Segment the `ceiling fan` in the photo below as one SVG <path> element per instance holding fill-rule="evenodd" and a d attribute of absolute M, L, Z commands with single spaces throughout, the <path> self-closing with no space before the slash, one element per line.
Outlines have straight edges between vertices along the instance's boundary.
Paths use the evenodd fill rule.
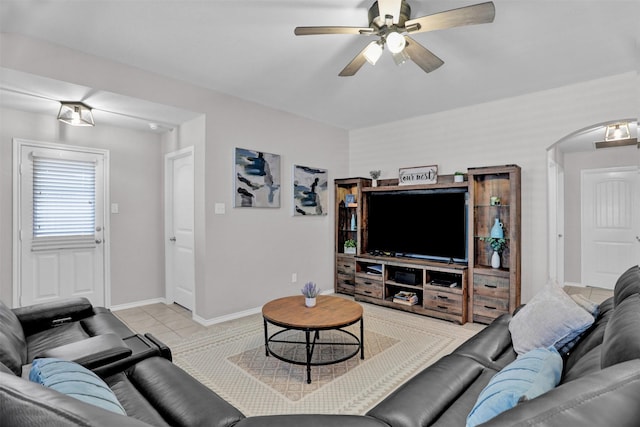
<path fill-rule="evenodd" d="M 385 45 L 391 53 L 396 64 L 400 65 L 410 59 L 426 72 L 430 72 L 441 66 L 444 62 L 434 54 L 406 34 L 410 34 L 451 28 L 460 26 L 494 22 L 495 8 L 493 2 L 487 2 L 437 13 L 417 18 L 410 19 L 411 9 L 406 0 L 378 0 L 373 3 L 368 12 L 369 20 L 369 27 L 324 26 L 308 27 L 296 27 L 294 31 L 295 35 L 344 34 L 379 36 L 377 40 L 371 42 L 340 72 L 338 76 L 353 76 L 362 66 L 366 61 L 374 65 L 381 56 Z"/>

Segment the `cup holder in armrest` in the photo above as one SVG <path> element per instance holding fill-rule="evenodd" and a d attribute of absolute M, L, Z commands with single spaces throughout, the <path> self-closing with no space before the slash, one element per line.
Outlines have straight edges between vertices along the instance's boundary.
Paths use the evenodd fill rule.
<path fill-rule="evenodd" d="M 172 354 L 170 348 L 163 342 L 158 339 L 150 333 L 146 333 L 143 335 L 155 345 L 157 346 L 159 350 L 162 357 L 170 361 L 172 361 Z"/>
<path fill-rule="evenodd" d="M 130 356 L 107 365 L 101 366 L 92 370 L 98 375 L 103 378 L 110 376 L 123 371 L 145 359 L 153 357 L 162 357 L 171 361 L 171 351 L 166 345 L 149 333 L 144 335 L 139 334 L 135 334 L 122 339 L 125 345 L 129 348 L 131 352 Z"/>

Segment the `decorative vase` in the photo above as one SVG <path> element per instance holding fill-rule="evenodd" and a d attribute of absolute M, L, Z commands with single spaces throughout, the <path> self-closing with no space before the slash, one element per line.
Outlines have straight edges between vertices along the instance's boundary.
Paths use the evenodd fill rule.
<path fill-rule="evenodd" d="M 458 182 L 464 182 L 464 176 L 462 175 L 454 175 L 454 182 L 460 183 Z"/>
<path fill-rule="evenodd" d="M 490 233 L 490 237 L 495 238 L 504 238 L 504 232 L 503 225 L 499 220 L 499 218 L 496 218 L 493 226 L 491 229 Z"/>
<path fill-rule="evenodd" d="M 354 247 L 349 247 L 345 246 L 344 249 L 344 253 L 347 254 L 356 254 L 356 248 Z"/>
<path fill-rule="evenodd" d="M 500 268 L 501 261 L 500 256 L 500 254 L 496 251 L 494 251 L 491 258 L 491 266 L 494 268 Z"/>
<path fill-rule="evenodd" d="M 305 306 L 308 307 L 312 307 L 316 306 L 316 299 L 314 296 L 313 298 L 305 297 Z"/>
<path fill-rule="evenodd" d="M 351 224 L 350 226 L 352 231 L 355 231 L 356 229 L 356 220 L 355 213 L 353 213 L 351 219 Z"/>
<path fill-rule="evenodd" d="M 376 187 L 378 186 L 377 179 L 372 179 L 372 187 Z"/>

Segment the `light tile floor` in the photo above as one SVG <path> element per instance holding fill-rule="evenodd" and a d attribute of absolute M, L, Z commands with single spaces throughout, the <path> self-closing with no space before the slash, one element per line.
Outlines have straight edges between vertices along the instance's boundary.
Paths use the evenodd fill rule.
<path fill-rule="evenodd" d="M 113 313 L 137 333 L 151 333 L 170 347 L 182 340 L 214 327 L 206 327 L 192 320 L 190 311 L 176 304 L 168 304 L 157 303 L 144 306 L 116 311 Z M 591 287 L 584 287 L 566 286 L 565 289 L 568 294 L 580 293 L 592 301 L 599 303 L 612 296 L 613 292 L 606 289 Z"/>
<path fill-rule="evenodd" d="M 114 311 L 114 314 L 130 327 L 133 330 L 138 333 L 145 333 L 149 332 L 170 347 L 185 338 L 188 338 L 197 333 L 207 330 L 207 328 L 191 319 L 192 315 L 190 311 L 176 304 L 168 304 L 157 303 L 133 308 Z"/>
<path fill-rule="evenodd" d="M 613 295 L 613 291 L 606 289 L 594 287 L 587 287 L 565 286 L 564 288 L 567 293 L 571 295 L 574 294 L 581 294 L 585 297 L 594 302 L 599 304 L 606 299 Z"/>

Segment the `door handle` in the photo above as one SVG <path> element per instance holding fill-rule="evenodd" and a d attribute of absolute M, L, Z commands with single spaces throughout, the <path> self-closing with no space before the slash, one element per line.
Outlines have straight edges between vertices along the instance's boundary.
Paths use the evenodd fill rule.
<path fill-rule="evenodd" d="M 101 244 L 102 242 L 102 240 L 100 239 L 96 239 L 95 242 L 97 244 Z"/>
<path fill-rule="evenodd" d="M 172 242 L 176 242 L 176 237 L 171 237 L 169 240 Z"/>

